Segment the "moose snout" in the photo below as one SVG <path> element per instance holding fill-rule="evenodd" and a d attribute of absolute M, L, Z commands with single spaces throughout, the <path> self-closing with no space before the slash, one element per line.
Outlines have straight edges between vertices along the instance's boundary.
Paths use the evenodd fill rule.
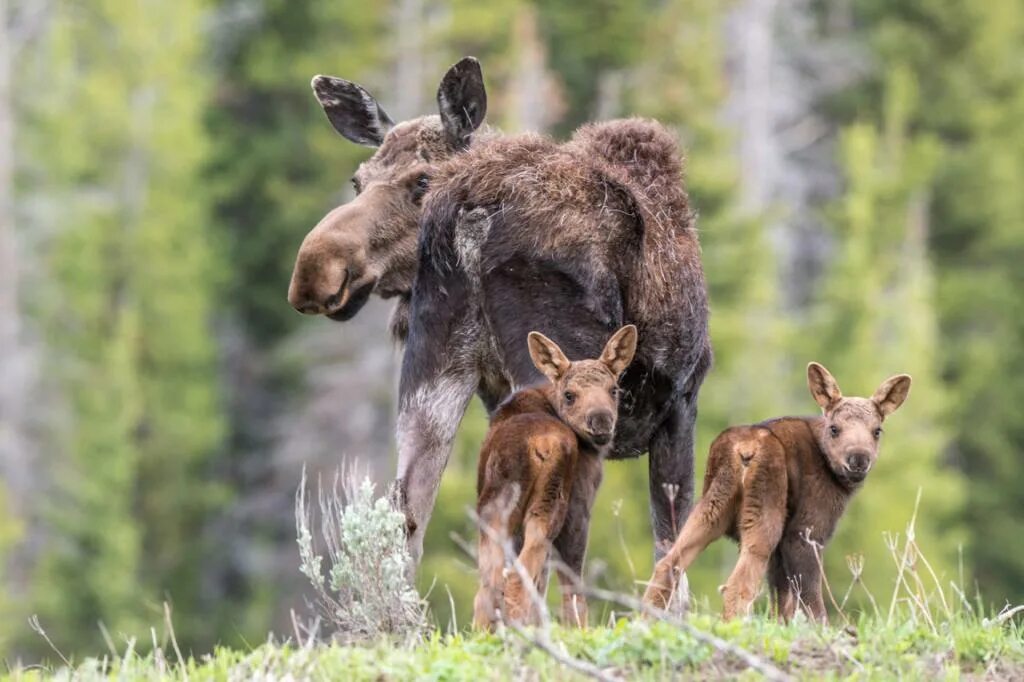
<path fill-rule="evenodd" d="M 586 421 L 587 427 L 596 443 L 603 445 L 610 441 L 615 424 L 615 417 L 610 411 L 602 410 L 589 413 Z"/>
<path fill-rule="evenodd" d="M 859 478 L 863 478 L 867 473 L 870 468 L 871 464 L 870 454 L 864 451 L 849 452 L 846 458 L 846 468 L 850 474 Z"/>

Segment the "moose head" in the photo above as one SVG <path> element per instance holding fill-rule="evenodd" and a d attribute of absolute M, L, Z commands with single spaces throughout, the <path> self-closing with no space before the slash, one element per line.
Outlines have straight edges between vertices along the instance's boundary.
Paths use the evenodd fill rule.
<path fill-rule="evenodd" d="M 417 236 L 422 200 L 429 187 L 432 171 L 441 163 L 470 145 L 485 116 L 487 103 L 481 68 L 477 60 L 468 56 L 450 68 L 442 80 L 437 93 L 438 113 L 395 124 L 369 91 L 355 83 L 330 76 L 315 76 L 311 87 L 334 128 L 350 142 L 376 148 L 374 155 L 359 166 L 351 181 L 358 196 L 328 213 L 306 236 L 298 253 L 288 293 L 289 303 L 302 314 L 323 315 L 342 322 L 355 316 L 373 293 L 385 298 L 410 293 L 417 266 Z"/>
<path fill-rule="evenodd" d="M 884 419 L 901 406 L 909 394 L 911 377 L 905 374 L 896 375 L 884 381 L 870 398 L 844 397 L 836 381 L 826 368 L 815 361 L 807 365 L 808 383 L 811 394 L 822 409 L 824 417 L 817 437 L 822 450 L 827 457 L 829 466 L 838 479 L 852 486 L 859 485 L 865 478 L 877 459 Z"/>
<path fill-rule="evenodd" d="M 599 448 L 606 446 L 611 442 L 616 424 L 619 398 L 618 379 L 632 361 L 637 346 L 637 328 L 633 325 L 626 325 L 618 330 L 607 342 L 599 358 L 574 361 L 570 361 L 557 344 L 539 332 L 531 332 L 528 337 L 528 348 L 533 363 L 553 384 L 553 404 L 559 418 L 573 430 L 579 438 Z"/>

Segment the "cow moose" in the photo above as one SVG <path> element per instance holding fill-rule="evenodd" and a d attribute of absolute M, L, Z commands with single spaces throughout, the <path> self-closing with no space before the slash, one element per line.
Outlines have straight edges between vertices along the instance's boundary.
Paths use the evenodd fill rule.
<path fill-rule="evenodd" d="M 478 467 L 478 519 L 481 526 L 478 554 L 480 586 L 474 602 L 474 626 L 489 629 L 497 621 L 499 612 L 510 621 L 523 622 L 536 618 L 521 575 L 514 570 L 505 577 L 504 541 L 516 539 L 521 548 L 518 563 L 540 592 L 549 545 L 560 533 L 571 506 L 579 509 L 573 515 L 587 520 L 602 476 L 602 462 L 614 435 L 618 409 L 618 378 L 633 359 L 637 341 L 636 327 L 627 324 L 609 339 L 598 359 L 570 361 L 557 344 L 538 332 L 530 332 L 527 344 L 533 364 L 549 381 L 514 392 L 494 413 L 482 447 Z M 559 571 L 563 622 L 580 626 L 587 624 L 586 598 L 575 589 L 576 578 Z M 578 478 L 585 497 L 570 496 Z"/>
<path fill-rule="evenodd" d="M 724 619 L 747 614 L 766 571 L 778 618 L 788 621 L 794 615 L 798 602 L 810 618 L 826 623 L 827 619 L 822 593 L 821 551 L 831 536 L 852 495 L 859 489 L 877 459 L 883 420 L 903 404 L 909 392 L 912 377 L 902 374 L 886 379 L 870 398 L 844 397 L 832 375 L 822 365 L 812 362 L 807 369 L 810 392 L 824 413 L 816 417 L 784 417 L 749 426 L 730 427 L 718 436 L 710 447 L 703 494 L 669 553 L 657 564 L 643 599 L 647 605 L 663 608 L 669 602 L 677 573 L 685 570 L 706 546 L 724 534 L 740 543 L 739 560 L 723 589 Z"/>
<path fill-rule="evenodd" d="M 683 187 L 680 153 L 673 136 L 656 122 L 634 119 L 584 125 L 563 145 L 536 134 L 501 136 L 485 127 L 486 95 L 479 63 L 467 57 L 449 69 L 437 91 L 438 114 L 394 124 L 367 90 L 340 78 L 314 77 L 313 89 L 333 126 L 349 140 L 378 149 L 355 173 L 356 199 L 331 211 L 306 237 L 297 255 L 288 301 L 299 311 L 345 321 L 355 315 L 372 293 L 397 299 L 391 332 L 405 344 L 400 377 L 397 426 L 398 474 L 393 492 L 406 517 L 410 553 L 416 563 L 456 429 L 474 391 L 491 413 L 516 388 L 533 384 L 539 376 L 521 341 L 529 331 L 540 330 L 573 357 L 594 357 L 610 333 L 627 323 L 637 325 L 640 340 L 634 362 L 622 377 L 618 425 L 609 458 L 632 458 L 649 452 L 649 490 L 656 551 L 664 552 L 689 510 L 693 494 L 693 443 L 698 391 L 711 362 L 706 291 L 693 212 Z M 571 517 L 553 544 L 568 566 L 580 568 L 586 541 L 586 520 Z"/>

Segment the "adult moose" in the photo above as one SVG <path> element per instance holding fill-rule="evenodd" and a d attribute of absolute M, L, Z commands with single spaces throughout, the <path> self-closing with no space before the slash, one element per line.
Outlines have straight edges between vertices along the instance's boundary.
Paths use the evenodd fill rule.
<path fill-rule="evenodd" d="M 330 212 L 305 239 L 299 252 L 288 297 L 298 311 L 344 320 L 354 316 L 370 294 L 399 297 L 391 331 L 406 342 L 399 391 L 397 496 L 406 514 L 412 555 L 417 560 L 457 426 L 474 391 L 491 412 L 514 390 L 540 378 L 521 340 L 536 329 L 557 342 L 571 360 L 596 356 L 611 332 L 628 323 L 637 326 L 640 340 L 634 362 L 622 377 L 618 427 L 609 458 L 631 458 L 649 452 L 651 514 L 659 556 L 672 543 L 690 508 L 693 495 L 693 455 L 697 394 L 711 361 L 706 293 L 693 214 L 682 186 L 680 154 L 672 136 L 657 123 L 633 119 L 584 126 L 565 145 L 537 135 L 499 137 L 480 127 L 487 108 L 480 64 L 468 57 L 450 68 L 438 90 L 439 113 L 394 125 L 368 91 L 346 80 L 317 76 L 312 86 L 331 123 L 346 139 L 378 149 L 354 174 L 358 198 Z M 577 570 L 582 565 L 587 533 L 586 519 L 569 518 L 553 544 L 566 564 Z"/>

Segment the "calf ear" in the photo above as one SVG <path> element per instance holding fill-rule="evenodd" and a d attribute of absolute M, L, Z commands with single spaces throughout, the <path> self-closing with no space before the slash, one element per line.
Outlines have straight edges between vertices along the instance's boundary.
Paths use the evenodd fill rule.
<path fill-rule="evenodd" d="M 812 395 L 823 411 L 829 411 L 841 400 L 842 394 L 837 383 L 829 371 L 819 363 L 811 362 L 807 368 L 808 385 Z"/>
<path fill-rule="evenodd" d="M 317 98 L 334 128 L 347 139 L 358 144 L 373 147 L 378 147 L 394 123 L 369 92 L 357 84 L 336 77 L 317 75 L 311 80 L 311 85 Z"/>
<path fill-rule="evenodd" d="M 883 418 L 895 411 L 903 404 L 909 393 L 912 379 L 910 375 L 902 374 L 891 377 L 883 382 L 873 395 L 872 400 L 878 408 Z"/>
<path fill-rule="evenodd" d="M 618 330 L 607 342 L 600 359 L 613 373 L 617 377 L 629 366 L 634 356 L 638 338 L 637 328 L 633 325 L 626 325 Z"/>
<path fill-rule="evenodd" d="M 450 68 L 441 81 L 437 94 L 438 107 L 446 138 L 452 149 L 460 150 L 468 146 L 471 135 L 482 123 L 486 114 L 487 100 L 480 63 L 474 57 L 465 57 Z"/>
<path fill-rule="evenodd" d="M 539 332 L 533 331 L 528 334 L 528 347 L 531 358 L 535 366 L 554 383 L 558 381 L 569 369 L 570 362 L 557 344 Z"/>

